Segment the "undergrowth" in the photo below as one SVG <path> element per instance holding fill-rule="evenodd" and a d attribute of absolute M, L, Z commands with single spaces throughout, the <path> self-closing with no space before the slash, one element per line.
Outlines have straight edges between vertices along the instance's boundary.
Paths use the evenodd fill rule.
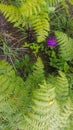
<path fill-rule="evenodd" d="M 16 30 L 22 32 L 22 37 L 19 32 L 19 36 L 20 40 L 18 40 L 12 44 L 10 37 L 13 35 L 0 31 L 0 54 L 4 56 L 4 60 L 0 60 L 0 130 L 56 130 L 73 130 L 73 18 L 70 12 L 72 13 L 70 9 L 73 4 L 73 0 L 25 0 L 6 0 L 8 1 L 2 0 L 4 1 L 0 1 L 0 12 L 5 18 L 8 23 L 6 24 L 12 27 Z M 15 37 L 17 40 L 16 36 Z"/>

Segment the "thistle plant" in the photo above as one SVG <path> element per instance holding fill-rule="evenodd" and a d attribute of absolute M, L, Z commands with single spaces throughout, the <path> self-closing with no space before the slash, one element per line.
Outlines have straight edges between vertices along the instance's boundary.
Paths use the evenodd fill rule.
<path fill-rule="evenodd" d="M 53 36 L 49 37 L 49 38 L 47 42 L 47 45 L 50 46 L 55 47 L 57 45 L 57 41 L 55 37 Z"/>

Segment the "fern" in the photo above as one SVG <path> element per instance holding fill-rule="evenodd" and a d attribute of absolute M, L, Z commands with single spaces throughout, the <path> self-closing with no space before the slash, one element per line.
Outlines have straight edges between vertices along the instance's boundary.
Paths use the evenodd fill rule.
<path fill-rule="evenodd" d="M 32 26 L 32 29 L 33 27 L 37 35 L 37 41 L 40 42 L 45 40 L 45 39 L 48 35 L 48 31 L 50 30 L 48 18 L 48 12 L 45 12 L 46 8 L 46 4 L 45 0 L 34 0 L 36 1 L 32 0 L 26 0 L 25 2 L 21 2 L 21 5 L 20 6 L 8 5 L 4 4 L 0 4 L 0 10 L 4 15 L 7 20 L 12 23 L 14 23 L 14 27 L 20 27 L 20 26 L 24 27 L 29 25 Z M 33 20 L 30 19 L 32 18 Z"/>
<path fill-rule="evenodd" d="M 42 14 L 42 12 L 38 15 L 36 15 L 31 18 L 31 22 L 32 20 L 31 25 L 32 23 L 33 28 L 35 31 L 37 35 L 37 42 L 41 42 L 45 40 L 44 39 L 48 36 L 48 32 L 50 31 L 50 26 L 49 22 L 48 13 L 47 12 L 43 12 Z"/>
<path fill-rule="evenodd" d="M 25 117 L 25 121 L 23 121 L 23 125 L 21 122 L 20 127 L 22 129 L 24 129 L 25 126 L 25 130 L 35 130 L 33 129 L 38 130 L 36 129 L 43 130 L 55 130 L 53 129 L 59 130 L 67 125 L 66 123 L 67 123 L 70 113 L 71 115 L 71 110 L 69 106 L 69 108 L 65 110 L 64 115 L 60 112 L 60 108 L 58 102 L 56 101 L 54 93 L 55 93 L 54 89 L 50 87 L 53 85 L 49 84 L 45 84 L 47 83 L 45 81 L 43 85 L 40 85 L 40 88 L 35 91 L 33 91 L 33 95 L 31 109 L 30 114 L 29 111 Z M 69 103 L 65 104 L 68 105 L 68 104 Z M 25 124 L 27 125 L 24 125 Z"/>
<path fill-rule="evenodd" d="M 48 33 L 50 30 L 49 16 L 48 16 L 51 10 L 52 12 L 54 8 L 54 12 L 56 9 L 55 7 L 59 5 L 60 4 L 64 6 L 68 9 L 67 5 L 65 0 L 40 0 L 41 1 L 37 0 L 29 0 L 23 1 L 25 0 L 21 1 L 15 2 L 20 4 L 17 5 L 16 3 L 16 5 L 12 4 L 8 5 L 4 4 L 0 4 L 0 10 L 8 21 L 14 24 L 14 27 L 18 27 L 18 28 L 22 27 L 26 27 L 24 28 L 28 27 L 28 25 L 32 27 L 35 31 L 37 38 L 37 42 L 41 42 L 45 40 L 48 35 Z"/>
<path fill-rule="evenodd" d="M 27 1 L 21 4 L 20 10 L 23 17 L 25 17 L 25 16 L 29 18 L 30 17 L 34 14 L 38 14 L 41 10 L 41 6 L 43 5 L 44 7 L 45 5 L 46 4 L 44 0 L 39 0 L 41 1 L 37 0 L 34 1 L 34 0 L 29 1 L 31 0 L 27 0 Z"/>
<path fill-rule="evenodd" d="M 31 75 L 30 73 L 26 81 L 25 80 L 25 84 L 28 96 L 27 95 L 28 99 L 28 102 L 27 105 L 28 103 L 27 107 L 30 103 L 31 105 L 32 94 L 33 90 L 37 89 L 38 88 L 38 84 L 41 84 L 45 77 L 44 74 L 44 68 L 41 58 L 40 60 L 40 56 L 37 60 L 37 61 L 34 66 L 33 69 L 33 71 Z"/>
<path fill-rule="evenodd" d="M 53 85 L 55 89 L 56 98 L 59 102 L 63 103 L 68 99 L 69 93 L 69 87 L 68 89 L 69 84 L 67 79 L 64 73 L 60 71 L 59 74 L 60 75 L 55 77 L 57 78 L 52 77 L 54 76 L 50 77 L 51 78 L 51 82 Z"/>
<path fill-rule="evenodd" d="M 63 58 L 64 60 L 69 61 L 73 59 L 73 39 L 67 36 L 68 35 L 62 32 L 56 31 L 55 33 L 58 41 L 59 51 L 59 56 Z"/>
<path fill-rule="evenodd" d="M 30 111 L 30 108 L 28 108 L 28 105 L 30 104 L 29 101 L 31 101 L 31 94 L 32 94 L 32 91 L 30 91 L 31 88 L 29 88 L 29 87 L 32 87 L 32 86 L 29 86 L 29 85 L 31 85 L 31 83 L 29 83 L 30 82 L 30 80 L 27 81 L 28 82 L 27 88 L 26 88 L 26 91 L 24 87 L 24 83 L 22 79 L 17 76 L 16 75 L 14 71 L 10 65 L 8 65 L 9 64 L 3 61 L 0 62 L 0 80 L 3 81 L 0 83 L 0 117 L 2 118 L 0 120 L 2 120 L 1 122 L 5 122 L 5 124 L 0 126 L 5 126 L 6 129 L 7 125 L 5 125 L 5 124 L 8 124 L 9 127 L 9 129 L 13 130 L 18 128 L 18 126 L 15 125 L 18 124 L 21 121 L 22 121 L 24 113 L 26 113 L 27 110 L 29 110 Z M 39 69 L 43 67 L 43 65 L 40 59 L 38 59 L 39 60 L 39 63 L 35 65 L 35 67 L 34 67 L 34 73 L 33 73 L 33 76 L 30 77 L 37 76 L 35 78 L 37 78 L 34 82 L 32 77 L 32 80 L 34 84 L 33 85 L 34 85 L 34 88 L 35 86 L 39 82 L 39 78 L 38 78 L 39 72 L 41 74 L 40 77 L 42 77 L 43 69 Z M 4 130 L 4 127 L 3 127 L 3 130 Z M 40 67 L 39 65 L 41 65 Z M 7 67 L 9 68 L 7 69 Z M 37 70 L 35 70 L 37 68 Z M 41 70 L 41 72 L 39 70 Z M 28 93 L 31 93 L 31 94 Z M 36 67 L 36 66 L 38 66 Z M 40 80 L 41 81 L 41 79 Z M 3 83 L 5 83 L 3 84 Z M 16 96 L 17 95 L 17 97 Z M 27 83 L 26 84 L 27 84 Z M 29 87 L 28 87 L 29 86 Z M 28 89 L 29 88 L 29 89 Z M 20 100 L 21 100 L 21 101 Z M 3 121 L 4 120 L 4 121 Z"/>
<path fill-rule="evenodd" d="M 60 72 L 60 76 L 54 77 L 53 78 L 52 83 L 50 79 L 51 78 L 52 80 L 52 77 L 50 77 L 48 78 L 48 82 L 46 82 L 44 75 L 43 67 L 44 67 L 42 62 L 40 58 L 39 57 L 33 69 L 33 73 L 30 75 L 29 76 L 25 83 L 24 83 L 22 79 L 16 75 L 13 69 L 8 63 L 4 61 L 0 61 L 0 105 L 0 129 L 3 130 L 17 130 L 15 129 L 24 130 L 55 130 L 53 129 L 60 130 L 72 128 L 72 117 L 71 117 L 73 109 L 72 103 L 70 99 L 69 100 L 68 89 L 68 84 L 65 74 Z M 64 103 L 60 106 L 60 102 L 62 102 L 63 100 L 64 98 Z M 60 99 L 61 97 L 61 101 Z M 71 127 L 70 125 L 71 123 Z"/>
<path fill-rule="evenodd" d="M 14 26 L 17 27 L 23 24 L 23 18 L 20 17 L 22 17 L 20 13 L 19 8 L 17 8 L 17 7 L 12 5 L 0 4 L 0 9 L 2 13 L 3 13 L 5 17 L 9 22 L 14 23 Z"/>
<path fill-rule="evenodd" d="M 49 122 L 48 124 L 49 116 L 49 105 L 50 105 L 49 101 L 48 86 L 47 88 L 45 87 L 47 86 L 45 82 L 44 84 L 39 86 L 40 88 L 34 91 L 33 92 L 32 97 L 33 95 L 32 102 L 32 103 L 30 107 L 31 109 L 29 113 L 28 111 L 26 116 L 25 117 L 25 121 L 24 119 L 23 123 L 20 124 L 20 129 L 29 130 L 35 130 L 33 129 L 38 130 L 36 129 L 41 130 L 47 130 L 49 127 Z"/>
<path fill-rule="evenodd" d="M 48 0 L 50 1 L 46 0 L 47 3 L 49 7 L 54 7 L 60 3 L 61 2 L 63 1 L 61 0 Z"/>
<path fill-rule="evenodd" d="M 59 11 L 60 10 L 65 8 L 68 13 L 68 6 L 66 2 L 66 0 L 46 0 L 47 5 L 49 12 L 53 12 L 54 13 Z"/>
<path fill-rule="evenodd" d="M 69 0 L 69 3 L 73 5 L 73 0 Z"/>
<path fill-rule="evenodd" d="M 23 81 L 20 77 L 16 76 L 15 72 L 14 71 L 10 65 L 4 61 L 0 61 L 0 81 L 3 81 L 1 82 L 0 83 L 0 119 L 1 117 L 0 122 L 4 122 L 4 123 L 2 126 L 0 123 L 0 127 L 3 127 L 2 129 L 4 130 L 4 128 L 5 126 L 5 129 L 8 128 L 11 130 L 16 129 L 16 125 L 15 127 L 14 122 L 16 123 L 19 122 L 20 118 L 21 120 L 23 116 L 21 116 L 20 112 L 19 112 L 21 108 L 22 111 L 24 100 L 24 95 L 23 95 L 25 92 L 23 87 L 21 86 L 24 86 L 24 82 Z"/>

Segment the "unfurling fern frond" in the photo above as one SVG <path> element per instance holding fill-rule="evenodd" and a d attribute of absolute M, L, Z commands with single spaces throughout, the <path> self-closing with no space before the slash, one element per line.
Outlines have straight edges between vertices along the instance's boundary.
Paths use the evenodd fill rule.
<path fill-rule="evenodd" d="M 67 36 L 68 35 L 62 32 L 56 31 L 55 33 L 57 38 L 59 50 L 59 56 L 63 58 L 64 60 L 69 61 L 73 59 L 73 39 Z"/>

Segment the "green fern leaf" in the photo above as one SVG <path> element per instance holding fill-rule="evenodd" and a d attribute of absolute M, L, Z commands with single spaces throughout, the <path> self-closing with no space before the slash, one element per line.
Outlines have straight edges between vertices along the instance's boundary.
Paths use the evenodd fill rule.
<path fill-rule="evenodd" d="M 69 0 L 70 4 L 72 4 L 73 6 L 73 0 Z"/>
<path fill-rule="evenodd" d="M 23 107 L 24 98 L 25 92 L 24 88 L 21 86 L 24 86 L 24 82 L 23 81 L 20 77 L 16 76 L 16 75 L 12 67 L 13 66 L 10 66 L 7 62 L 3 61 L 0 61 L 0 82 L 1 80 L 0 85 L 0 122 L 2 118 L 2 122 L 4 122 L 6 123 L 4 123 L 2 124 L 6 127 L 5 128 L 7 127 L 8 129 L 10 128 L 11 130 L 13 130 L 13 129 L 9 127 L 9 128 L 8 127 L 6 121 L 7 122 L 9 122 L 10 126 L 14 128 L 15 127 L 14 122 L 18 122 L 14 120 L 17 120 L 15 119 L 17 115 L 20 115 L 20 117 L 18 117 L 22 119 L 21 116 L 21 114 L 19 114 L 20 109 L 24 108 Z M 2 126 L 1 123 L 0 126 Z M 24 94 L 21 93 L 23 92 Z M 21 119 L 17 119 L 19 120 Z M 13 123 L 13 127 L 12 125 Z M 16 113 L 18 114 L 15 114 Z"/>
<path fill-rule="evenodd" d="M 57 5 L 61 2 L 63 1 L 61 0 L 48 0 L 50 1 L 46 0 L 47 3 L 49 7 L 53 7 Z"/>
<path fill-rule="evenodd" d="M 45 40 L 48 35 L 49 30 L 50 32 L 50 27 L 48 13 L 46 12 L 42 12 L 44 13 L 41 13 L 38 15 L 33 16 L 31 19 L 31 25 L 32 25 L 34 30 L 35 30 L 37 37 L 37 42 L 41 42 Z"/>
<path fill-rule="evenodd" d="M 48 36 L 48 32 L 50 29 L 49 21 L 48 16 L 47 7 L 46 9 L 46 4 L 45 0 L 34 0 L 36 1 L 32 0 L 26 0 L 25 2 L 21 2 L 21 5 L 20 6 L 8 5 L 4 4 L 0 4 L 0 10 L 4 15 L 6 19 L 10 22 L 14 24 L 14 27 L 18 27 L 20 26 L 25 27 L 25 24 L 27 27 L 29 23 L 30 27 L 32 24 L 32 29 L 33 27 L 37 35 L 37 41 L 40 42 L 44 41 L 47 36 Z"/>
<path fill-rule="evenodd" d="M 59 100 L 63 102 L 64 101 L 68 99 L 69 94 L 69 90 L 68 85 L 69 87 L 68 81 L 64 73 L 60 72 L 59 73 L 60 76 L 57 77 L 55 81 L 56 81 L 55 88 L 56 86 L 56 96 L 57 100 Z"/>
<path fill-rule="evenodd" d="M 0 4 L 0 10 L 4 15 L 7 20 L 12 23 L 15 23 L 13 22 L 17 23 L 21 18 L 18 8 L 12 5 L 8 5 Z"/>
<path fill-rule="evenodd" d="M 64 60 L 69 61 L 73 59 L 73 39 L 72 39 L 66 35 L 66 34 L 62 32 L 56 31 L 55 33 L 57 38 L 59 49 L 59 56 L 63 58 Z"/>
<path fill-rule="evenodd" d="M 18 130 L 16 129 L 23 130 L 55 130 L 53 129 L 60 130 L 64 130 L 73 127 L 69 125 L 73 123 L 72 122 L 71 117 L 73 110 L 73 106 L 71 100 L 67 98 L 69 100 L 64 100 L 64 104 L 60 105 L 61 100 L 55 97 L 63 98 L 62 97 L 62 95 L 64 99 L 64 93 L 66 97 L 67 95 L 68 97 L 67 93 L 68 89 L 67 90 L 68 84 L 66 77 L 63 73 L 60 72 L 60 76 L 54 77 L 53 76 L 53 81 L 57 80 L 55 84 L 52 84 L 55 82 L 49 82 L 52 80 L 48 79 L 48 84 L 45 80 L 43 66 L 43 64 L 40 58 L 38 58 L 37 62 L 34 67 L 33 69 L 33 73 L 32 74 L 28 76 L 28 78 L 24 84 L 23 80 L 20 77 L 16 75 L 12 67 L 8 63 L 4 61 L 0 61 L 0 104 L 0 126 L 1 130 Z M 64 87 L 65 85 L 65 89 Z M 64 92 L 63 90 L 64 88 Z"/>

